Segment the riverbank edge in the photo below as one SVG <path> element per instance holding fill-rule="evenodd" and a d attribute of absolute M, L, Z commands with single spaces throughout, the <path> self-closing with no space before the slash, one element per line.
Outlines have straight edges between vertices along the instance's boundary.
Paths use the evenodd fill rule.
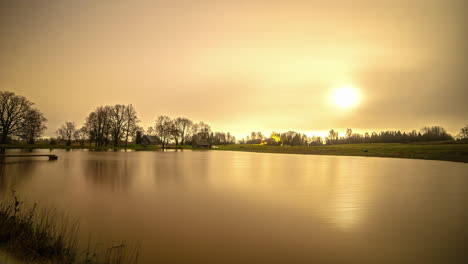
<path fill-rule="evenodd" d="M 375 157 L 416 159 L 427 160 L 436 160 L 468 163 L 468 144 L 427 143 L 421 144 L 385 143 L 367 143 L 365 144 L 350 144 L 334 145 L 312 146 L 275 146 L 252 144 L 242 144 L 220 145 L 210 150 L 251 152 L 262 153 L 290 154 L 313 155 L 350 156 Z M 8 145 L 0 145 L 0 148 L 10 149 L 79 149 L 100 150 L 104 151 L 113 150 L 156 151 L 154 150 L 162 150 L 162 147 L 153 145 L 148 146 L 132 144 L 125 147 L 99 147 L 74 145 L 70 146 L 62 145 L 34 144 L 36 145 L 16 144 L 10 144 Z M 188 145 L 177 146 L 177 149 L 195 149 Z M 166 149 L 175 149 L 173 145 Z"/>
<path fill-rule="evenodd" d="M 468 144 L 436 144 L 432 145 L 426 144 L 414 144 L 388 143 L 368 143 L 366 144 L 348 144 L 340 145 L 308 146 L 284 146 L 246 145 L 231 145 L 221 146 L 216 150 L 227 151 L 235 151 L 261 153 L 284 154 L 315 155 L 342 156 L 377 157 L 386 158 L 402 158 L 409 159 L 432 160 L 447 161 L 463 163 L 468 163 Z"/>
<path fill-rule="evenodd" d="M 111 146 L 106 146 L 100 147 L 85 145 L 84 146 L 78 145 L 73 145 L 69 146 L 65 145 L 60 145 L 38 144 L 0 144 L 0 149 L 48 149 L 52 150 L 57 149 L 69 149 L 71 150 L 76 149 L 99 150 L 105 151 L 108 150 L 127 150 L 144 151 L 163 150 L 162 146 L 158 145 L 146 145 L 148 146 L 143 145 L 131 144 L 133 145 L 115 147 Z M 169 146 L 165 149 L 192 149 L 193 146 L 184 145 L 180 146 Z"/>

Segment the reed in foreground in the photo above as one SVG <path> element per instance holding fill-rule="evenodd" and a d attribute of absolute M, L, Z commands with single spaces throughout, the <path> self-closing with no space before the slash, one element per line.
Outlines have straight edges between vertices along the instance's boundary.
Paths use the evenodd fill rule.
<path fill-rule="evenodd" d="M 79 222 L 65 213 L 55 209 L 42 209 L 38 208 L 37 204 L 27 207 L 25 203 L 19 200 L 13 190 L 12 198 L 4 201 L 0 201 L 0 249 L 11 254 L 13 256 L 26 263 L 69 264 L 120 264 L 127 263 L 134 264 L 138 263 L 138 245 L 134 246 L 129 246 L 122 242 L 107 248 L 99 248 L 97 243 L 93 247 L 89 241 L 86 249 L 78 249 L 78 242 Z"/>

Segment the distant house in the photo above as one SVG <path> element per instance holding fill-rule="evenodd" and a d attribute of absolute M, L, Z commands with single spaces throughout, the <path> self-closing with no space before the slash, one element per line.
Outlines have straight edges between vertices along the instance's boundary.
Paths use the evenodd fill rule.
<path fill-rule="evenodd" d="M 195 138 L 194 140 L 193 138 L 192 144 L 192 148 L 211 148 L 211 144 L 205 139 L 201 139 Z"/>
<path fill-rule="evenodd" d="M 141 139 L 141 144 L 144 145 L 157 145 L 161 144 L 161 141 L 159 137 L 155 136 L 148 135 L 144 135 Z"/>
<path fill-rule="evenodd" d="M 279 141 L 278 143 L 275 139 L 271 138 L 267 138 L 263 140 L 262 140 L 261 144 L 264 145 L 279 145 Z"/>

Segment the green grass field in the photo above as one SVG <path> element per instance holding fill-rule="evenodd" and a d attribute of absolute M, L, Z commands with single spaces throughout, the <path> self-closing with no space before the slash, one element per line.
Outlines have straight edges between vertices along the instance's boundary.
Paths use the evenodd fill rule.
<path fill-rule="evenodd" d="M 367 144 L 351 144 L 335 145 L 313 146 L 308 147 L 304 146 L 277 146 L 255 145 L 233 145 L 219 146 L 218 150 L 239 151 L 270 153 L 302 154 L 323 155 L 358 156 L 381 157 L 406 158 L 418 159 L 439 160 L 462 162 L 468 163 L 468 144 L 411 144 L 389 143 L 369 143 Z"/>

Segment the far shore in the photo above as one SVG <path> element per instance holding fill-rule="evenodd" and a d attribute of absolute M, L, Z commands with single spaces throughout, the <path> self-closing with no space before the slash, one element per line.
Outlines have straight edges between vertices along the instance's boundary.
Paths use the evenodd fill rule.
<path fill-rule="evenodd" d="M 413 144 L 393 143 L 377 143 L 355 144 L 328 145 L 318 146 L 278 146 L 256 145 L 233 145 L 219 146 L 219 150 L 270 153 L 300 154 L 317 155 L 352 156 L 380 157 L 418 159 L 450 161 L 468 163 L 468 144 L 462 144 L 436 143 Z"/>
<path fill-rule="evenodd" d="M 354 144 L 329 145 L 315 146 L 275 146 L 269 145 L 247 144 L 220 145 L 210 150 L 253 152 L 264 153 L 273 153 L 296 154 L 349 156 L 383 157 L 416 159 L 438 160 L 468 163 L 468 144 L 445 142 L 424 142 L 422 143 L 410 143 L 406 144 L 400 143 L 376 143 Z M 146 146 L 137 144 L 129 144 L 128 146 L 112 147 L 114 146 L 99 147 L 84 145 L 73 145 L 69 146 L 65 145 L 33 144 L 10 144 L 6 145 L 0 145 L 0 148 L 9 149 L 81 149 L 104 150 L 123 150 L 148 151 L 160 150 L 163 148 L 158 145 L 150 145 Z M 171 145 L 165 149 L 193 149 L 192 146 L 186 145 L 179 146 Z"/>

